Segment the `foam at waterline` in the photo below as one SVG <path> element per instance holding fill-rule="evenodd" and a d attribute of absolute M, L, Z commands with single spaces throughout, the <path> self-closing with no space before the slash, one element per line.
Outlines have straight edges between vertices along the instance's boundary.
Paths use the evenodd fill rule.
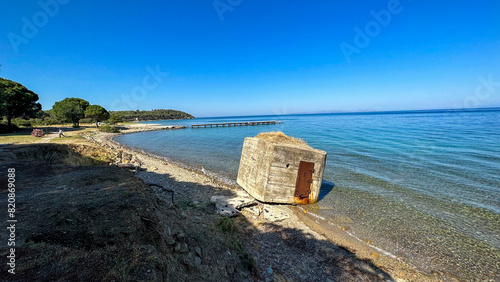
<path fill-rule="evenodd" d="M 384 254 L 393 258 L 397 259 L 401 261 L 401 259 L 395 255 L 372 244 L 366 242 L 361 239 L 357 236 L 356 236 L 354 231 L 346 231 L 347 234 L 359 241 L 367 244 L 371 247 Z M 337 229 L 341 229 L 341 226 L 333 223 L 325 219 L 324 217 L 309 211 L 306 211 L 303 207 L 299 207 L 302 211 L 312 216 L 325 222 L 330 225 L 339 228 Z M 316 220 L 315 222 L 319 224 L 322 224 Z"/>

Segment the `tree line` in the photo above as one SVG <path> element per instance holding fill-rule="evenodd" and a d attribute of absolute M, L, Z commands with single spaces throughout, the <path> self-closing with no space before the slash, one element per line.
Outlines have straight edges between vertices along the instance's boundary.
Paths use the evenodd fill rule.
<path fill-rule="evenodd" d="M 134 111 L 117 111 L 111 112 L 118 116 L 127 121 L 134 121 L 157 120 L 181 119 L 194 119 L 194 117 L 187 113 L 180 111 L 168 109 L 156 109 L 149 111 L 142 111 L 138 110 Z"/>
<path fill-rule="evenodd" d="M 21 84 L 17 82 L 0 77 L 0 114 L 6 122 L 8 128 L 12 128 L 13 124 L 23 126 L 33 126 L 59 124 L 71 122 L 74 127 L 78 127 L 80 123 L 88 123 L 93 122 L 98 126 L 100 122 L 105 121 L 110 124 L 114 124 L 125 121 L 138 121 L 151 120 L 174 119 L 190 119 L 195 118 L 191 115 L 184 112 L 173 110 L 165 110 L 161 109 L 149 111 L 117 111 L 111 112 L 99 105 L 92 105 L 86 100 L 79 98 L 66 98 L 55 103 L 51 110 L 43 111 L 40 103 L 38 103 L 39 97 L 38 95 Z"/>

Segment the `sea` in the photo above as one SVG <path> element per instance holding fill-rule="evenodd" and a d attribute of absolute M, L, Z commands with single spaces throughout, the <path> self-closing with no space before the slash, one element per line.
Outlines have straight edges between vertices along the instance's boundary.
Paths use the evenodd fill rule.
<path fill-rule="evenodd" d="M 349 113 L 198 118 L 193 120 L 153 121 L 165 125 L 186 125 L 187 129 L 136 133 L 118 136 L 115 141 L 215 174 L 225 181 L 235 184 L 244 138 L 254 136 L 262 132 L 278 131 L 303 140 L 313 147 L 328 152 L 320 200 L 317 204 L 304 206 L 312 215 L 322 219 L 323 224 L 343 227 L 349 235 L 369 243 L 383 252 L 435 277 L 454 278 L 463 281 L 500 281 L 500 107 L 490 109 Z M 273 125 L 203 128 L 190 128 L 191 124 L 255 121 L 276 120 L 283 123 Z"/>

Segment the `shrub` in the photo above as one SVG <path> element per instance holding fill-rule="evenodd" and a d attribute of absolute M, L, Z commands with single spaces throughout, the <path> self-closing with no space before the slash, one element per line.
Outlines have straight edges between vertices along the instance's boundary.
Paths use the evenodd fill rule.
<path fill-rule="evenodd" d="M 111 114 L 110 118 L 108 119 L 108 123 L 113 124 L 115 124 L 123 122 L 123 119 L 119 116 L 115 114 Z"/>
<path fill-rule="evenodd" d="M 91 118 L 82 118 L 84 119 L 80 119 L 80 123 L 92 123 L 93 122 Z"/>
<path fill-rule="evenodd" d="M 33 118 L 29 120 L 31 124 L 32 127 L 44 125 L 45 124 L 43 120 L 39 118 Z"/>
<path fill-rule="evenodd" d="M 42 129 L 33 129 L 33 130 L 31 134 L 32 136 L 37 137 L 42 137 L 46 134 L 45 133 Z"/>
<path fill-rule="evenodd" d="M 60 124 L 65 123 L 57 118 L 53 117 L 50 118 L 46 118 L 42 121 L 44 121 L 44 124 L 52 125 L 56 124 Z"/>
<path fill-rule="evenodd" d="M 14 118 L 12 121 L 12 123 L 18 126 L 30 127 L 31 125 L 31 121 L 29 120 L 24 119 L 20 118 Z"/>
<path fill-rule="evenodd" d="M 119 133 L 120 131 L 119 129 L 114 126 L 106 125 L 102 125 L 104 126 L 99 127 L 99 129 L 101 132 L 112 133 Z"/>

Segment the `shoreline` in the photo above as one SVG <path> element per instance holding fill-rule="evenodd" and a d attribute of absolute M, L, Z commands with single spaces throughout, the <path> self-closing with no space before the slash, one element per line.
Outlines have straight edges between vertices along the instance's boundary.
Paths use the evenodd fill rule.
<path fill-rule="evenodd" d="M 308 215 L 306 210 L 299 206 L 275 205 L 263 204 L 264 207 L 278 207 L 279 213 L 285 213 L 286 217 L 282 219 L 276 214 L 267 216 L 271 218 L 276 217 L 281 219 L 272 223 L 284 226 L 293 226 L 307 232 L 314 233 L 319 237 L 347 249 L 356 255 L 359 259 L 371 261 L 377 266 L 386 271 L 397 281 L 439 281 L 443 279 L 455 280 L 455 277 L 436 277 L 422 272 L 404 262 L 399 258 L 372 245 L 368 242 L 364 242 L 337 226 L 325 226 L 327 222 L 319 218 L 313 214 Z M 232 185 L 223 180 L 214 172 L 209 174 L 195 167 L 185 163 L 172 160 L 165 156 L 158 156 L 140 149 L 127 146 L 115 141 L 114 137 L 119 135 L 150 131 L 166 129 L 167 128 L 158 129 L 156 125 L 148 124 L 147 128 L 128 129 L 116 134 L 100 133 L 94 135 L 93 141 L 99 145 L 107 147 L 114 151 L 121 150 L 136 155 L 142 169 L 149 171 L 155 171 L 166 172 L 175 178 L 181 178 L 185 181 L 185 174 L 189 174 L 193 181 L 200 183 L 215 185 L 222 189 L 245 191 L 236 184 Z M 243 214 L 248 220 L 253 221 L 259 220 L 256 214 L 243 209 Z M 190 199 L 193 193 L 184 190 L 180 195 L 180 199 Z M 171 126 L 169 130 L 180 129 Z M 271 213 L 276 213 L 273 208 Z"/>

